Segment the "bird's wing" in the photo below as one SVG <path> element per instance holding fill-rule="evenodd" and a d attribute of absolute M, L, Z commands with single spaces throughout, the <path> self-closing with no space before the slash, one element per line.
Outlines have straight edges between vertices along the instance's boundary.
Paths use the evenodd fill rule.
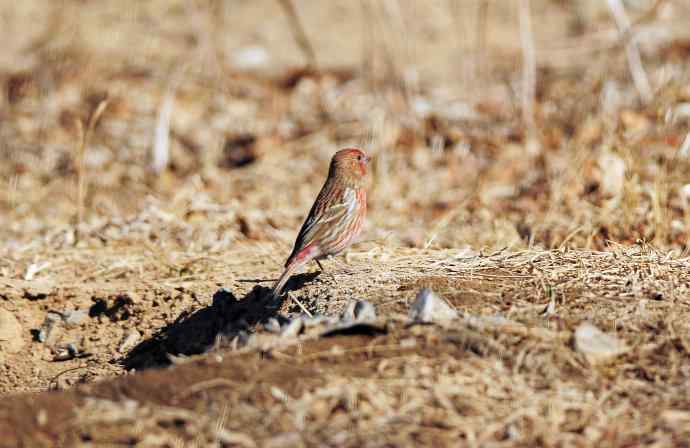
<path fill-rule="evenodd" d="M 352 216 L 357 205 L 357 200 L 356 193 L 353 189 L 347 188 L 338 201 L 328 200 L 332 198 L 322 198 L 321 192 L 315 202 L 296 239 L 295 245 L 291 254 L 288 258 L 286 265 L 299 253 L 314 242 L 318 241 L 330 231 L 334 231 L 339 227 L 338 223 L 346 220 L 348 215 Z M 325 203 L 326 207 L 320 208 L 320 206 Z"/>

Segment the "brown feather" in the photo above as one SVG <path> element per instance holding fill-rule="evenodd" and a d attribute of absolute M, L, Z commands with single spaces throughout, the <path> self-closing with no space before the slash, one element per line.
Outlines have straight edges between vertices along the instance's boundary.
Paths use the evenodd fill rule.
<path fill-rule="evenodd" d="M 285 271 L 274 287 L 274 294 L 279 294 L 290 276 L 295 269 L 313 260 L 341 253 L 353 242 L 361 230 L 366 214 L 366 194 L 364 186 L 368 158 L 360 149 L 348 148 L 337 152 L 331 160 L 328 176 L 298 234 L 292 251 L 285 264 Z"/>

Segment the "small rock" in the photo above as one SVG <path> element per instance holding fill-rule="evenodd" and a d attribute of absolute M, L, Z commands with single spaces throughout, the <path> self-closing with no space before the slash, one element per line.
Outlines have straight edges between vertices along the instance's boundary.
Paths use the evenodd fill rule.
<path fill-rule="evenodd" d="M 417 295 L 415 300 L 410 307 L 409 316 L 410 320 L 417 322 L 437 322 L 450 320 L 458 318 L 458 312 L 439 297 L 429 288 L 422 288 Z"/>
<path fill-rule="evenodd" d="M 627 348 L 624 343 L 614 336 L 605 333 L 590 323 L 585 322 L 579 325 L 575 332 L 575 346 L 578 351 L 584 354 L 590 363 L 604 362 L 612 359 L 625 352 Z"/>
<path fill-rule="evenodd" d="M 78 349 L 74 343 L 69 343 L 56 349 L 56 353 L 53 359 L 55 361 L 64 361 L 73 359 L 77 357 L 81 354 Z"/>
<path fill-rule="evenodd" d="M 326 322 L 327 326 L 320 336 L 327 337 L 345 335 L 372 335 L 385 334 L 388 330 L 387 325 L 377 320 L 375 308 L 371 303 L 365 300 L 351 300 L 338 320 L 330 320 Z"/>
<path fill-rule="evenodd" d="M 9 311 L 4 309 L 0 309 L 0 352 L 11 353 L 16 353 L 22 350 L 25 344 L 22 334 L 22 327 L 14 314 Z"/>
<path fill-rule="evenodd" d="M 134 347 L 138 343 L 141 338 L 141 334 L 135 329 L 132 329 L 125 334 L 123 338 L 118 347 L 118 352 L 123 354 L 127 352 Z"/>
<path fill-rule="evenodd" d="M 341 322 L 364 321 L 374 321 L 377 317 L 375 307 L 369 302 L 365 300 L 351 300 L 347 306 L 341 317 Z"/>
<path fill-rule="evenodd" d="M 232 56 L 232 62 L 235 67 L 242 70 L 251 70 L 261 68 L 267 65 L 269 61 L 269 56 L 268 52 L 264 47 L 258 46 L 248 46 L 236 50 Z"/>
<path fill-rule="evenodd" d="M 42 325 L 41 326 L 36 337 L 39 342 L 51 345 L 54 343 L 57 338 L 57 323 L 61 321 L 63 317 L 59 314 L 51 311 L 47 313 L 47 314 Z"/>
<path fill-rule="evenodd" d="M 355 304 L 354 313 L 355 320 L 362 321 L 372 321 L 377 319 L 377 316 L 375 308 L 371 303 L 365 300 L 361 300 Z"/>
<path fill-rule="evenodd" d="M 356 303 L 357 305 L 357 301 L 353 300 L 348 303 L 341 316 L 340 321 L 343 322 L 350 322 L 355 320 L 355 312 L 354 314 Z"/>
<path fill-rule="evenodd" d="M 264 325 L 264 329 L 270 333 L 277 334 L 279 334 L 281 330 L 280 324 L 276 318 L 272 317 L 268 319 L 268 320 Z"/>
<path fill-rule="evenodd" d="M 88 312 L 84 310 L 69 310 L 61 313 L 63 321 L 67 327 L 75 327 L 79 326 L 83 324 L 88 320 L 89 316 Z"/>
<path fill-rule="evenodd" d="M 36 421 L 39 427 L 41 427 L 45 426 L 48 422 L 48 418 L 47 413 L 45 409 L 40 409 L 37 414 L 36 417 Z"/>
<path fill-rule="evenodd" d="M 598 162 L 602 173 L 601 187 L 604 194 L 614 197 L 618 197 L 622 194 L 625 182 L 626 168 L 626 164 L 624 160 L 616 154 L 609 152 L 604 152 L 600 157 Z"/>
<path fill-rule="evenodd" d="M 281 336 L 286 337 L 294 337 L 298 336 L 302 329 L 304 324 L 303 320 L 301 318 L 297 318 L 292 320 L 282 328 Z"/>

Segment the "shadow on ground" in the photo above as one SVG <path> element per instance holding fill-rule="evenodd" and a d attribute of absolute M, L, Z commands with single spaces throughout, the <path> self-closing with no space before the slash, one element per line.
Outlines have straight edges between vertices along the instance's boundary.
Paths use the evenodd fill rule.
<path fill-rule="evenodd" d="M 172 362 L 170 356 L 191 355 L 203 353 L 214 347 L 232 344 L 234 338 L 245 339 L 256 325 L 266 322 L 270 317 L 278 317 L 286 298 L 285 293 L 280 297 L 272 297 L 271 288 L 257 285 L 240 300 L 231 291 L 221 289 L 214 293 L 211 305 L 198 310 L 192 313 L 184 312 L 172 323 L 162 328 L 153 336 L 138 344 L 120 361 L 127 370 L 135 369 L 140 370 L 148 368 L 169 366 Z M 299 288 L 316 278 L 320 273 L 309 273 L 293 276 L 288 283 L 286 290 Z"/>

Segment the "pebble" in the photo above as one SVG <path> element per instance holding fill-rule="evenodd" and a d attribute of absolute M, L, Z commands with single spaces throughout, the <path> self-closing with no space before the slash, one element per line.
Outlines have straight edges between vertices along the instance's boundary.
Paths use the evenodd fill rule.
<path fill-rule="evenodd" d="M 127 353 L 130 349 L 134 348 L 141 338 L 141 334 L 136 329 L 132 329 L 125 334 L 123 338 L 118 347 L 118 353 Z"/>
<path fill-rule="evenodd" d="M 425 323 L 446 321 L 458 318 L 458 312 L 439 297 L 429 288 L 422 288 L 417 295 L 409 310 L 409 317 L 412 321 Z"/>
<path fill-rule="evenodd" d="M 267 320 L 267 321 L 264 325 L 264 329 L 270 333 L 277 334 L 281 333 L 281 328 L 280 324 L 276 318 L 272 317 Z"/>
<path fill-rule="evenodd" d="M 286 337 L 294 337 L 298 336 L 302 329 L 304 324 L 302 319 L 297 318 L 292 320 L 282 328 L 281 336 Z"/>
<path fill-rule="evenodd" d="M 234 66 L 239 69 L 249 70 L 254 69 L 261 68 L 267 65 L 269 61 L 269 55 L 266 49 L 260 46 L 249 46 L 247 47 L 241 48 L 234 52 L 232 56 L 232 61 Z"/>
<path fill-rule="evenodd" d="M 575 344 L 576 350 L 584 354 L 590 363 L 598 363 L 608 361 L 627 351 L 625 344 L 616 337 L 603 332 L 591 323 L 586 322 L 579 325 L 575 332 Z"/>
<path fill-rule="evenodd" d="M 87 311 L 83 310 L 70 310 L 62 312 L 62 319 L 67 327 L 75 327 L 79 326 L 83 324 L 88 320 L 89 316 Z"/>
<path fill-rule="evenodd" d="M 53 361 L 64 361 L 74 359 L 79 353 L 78 349 L 74 343 L 69 343 L 64 346 L 58 348 L 54 357 Z"/>
<path fill-rule="evenodd" d="M 37 336 L 37 340 L 42 343 L 52 344 L 56 338 L 56 324 L 63 319 L 60 314 L 50 311 L 46 316 L 43 323 L 40 328 Z"/>
<path fill-rule="evenodd" d="M 375 308 L 371 303 L 365 300 L 351 300 L 348 304 L 341 317 L 341 322 L 366 321 L 373 321 L 377 319 L 377 316 Z"/>

